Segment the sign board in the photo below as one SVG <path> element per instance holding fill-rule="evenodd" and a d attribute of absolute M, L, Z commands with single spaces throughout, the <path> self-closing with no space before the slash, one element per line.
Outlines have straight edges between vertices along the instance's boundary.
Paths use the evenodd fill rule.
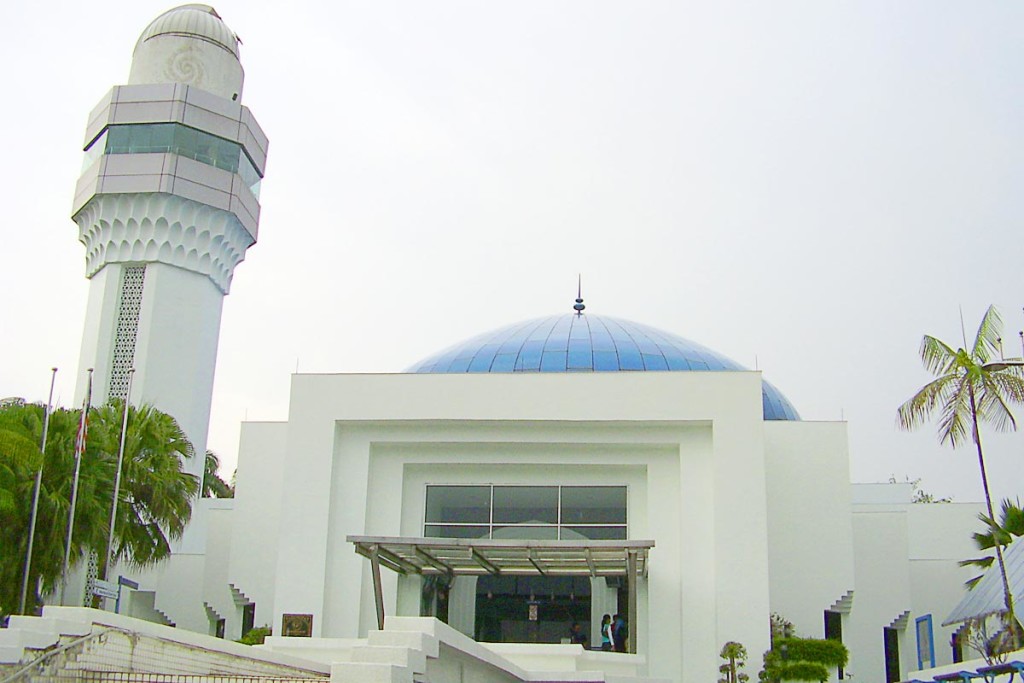
<path fill-rule="evenodd" d="M 97 578 L 94 582 L 92 591 L 93 595 L 104 598 L 116 599 L 118 596 L 118 587 L 115 583 L 98 579 Z"/>
<path fill-rule="evenodd" d="M 312 637 L 312 630 L 313 614 L 284 614 L 282 617 L 282 635 L 292 637 Z"/>
<path fill-rule="evenodd" d="M 129 588 L 135 590 L 139 589 L 139 585 L 136 581 L 123 577 L 125 576 L 118 576 L 118 584 Z"/>

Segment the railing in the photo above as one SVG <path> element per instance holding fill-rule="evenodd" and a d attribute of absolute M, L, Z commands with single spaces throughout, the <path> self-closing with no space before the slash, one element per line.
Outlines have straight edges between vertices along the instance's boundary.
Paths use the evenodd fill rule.
<path fill-rule="evenodd" d="M 113 627 L 108 627 L 58 645 L 41 653 L 35 660 L 21 666 L 1 679 L 0 683 L 171 683 L 307 683 L 327 680 L 326 675 L 210 650 Z"/>

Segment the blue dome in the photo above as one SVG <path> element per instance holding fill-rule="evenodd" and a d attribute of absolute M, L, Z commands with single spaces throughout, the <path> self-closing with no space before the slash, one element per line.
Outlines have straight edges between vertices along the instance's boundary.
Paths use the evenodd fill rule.
<path fill-rule="evenodd" d="M 643 371 L 742 371 L 747 369 L 737 363 L 692 341 L 640 324 L 605 316 L 569 313 L 526 321 L 483 334 L 453 346 L 421 361 L 407 371 L 415 373 L 592 372 Z M 765 420 L 800 420 L 799 415 L 782 393 L 767 381 L 763 381 L 763 411 Z"/>

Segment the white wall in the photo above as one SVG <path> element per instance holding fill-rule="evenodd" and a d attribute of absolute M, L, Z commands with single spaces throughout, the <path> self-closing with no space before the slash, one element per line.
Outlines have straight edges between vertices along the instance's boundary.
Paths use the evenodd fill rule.
<path fill-rule="evenodd" d="M 354 637 L 375 623 L 368 566 L 345 541 L 346 534 L 399 534 L 421 528 L 423 473 L 414 468 L 445 464 L 466 467 L 466 475 L 505 480 L 543 476 L 504 468 L 510 462 L 558 468 L 561 483 L 573 483 L 583 474 L 608 483 L 618 476 L 614 468 L 628 465 L 646 473 L 632 487 L 646 490 L 646 498 L 630 493 L 630 538 L 654 538 L 650 569 L 651 601 L 641 590 L 639 619 L 631 628 L 642 652 L 650 647 L 651 675 L 698 680 L 717 676 L 717 651 L 726 640 L 743 641 L 753 653 L 768 646 L 769 591 L 764 449 L 760 375 L 756 373 L 665 373 L 486 375 L 297 375 L 293 378 L 283 499 L 274 614 L 275 627 L 285 612 L 314 613 L 314 635 Z M 385 573 L 386 608 L 393 611 L 398 597 L 398 579 Z"/>
<path fill-rule="evenodd" d="M 287 463 L 286 456 L 287 423 L 259 422 L 245 422 L 242 426 L 239 448 L 247 456 L 239 461 L 236 476 L 235 514 L 239 521 L 235 522 L 228 580 L 239 606 L 248 600 L 255 603 L 255 625 L 274 625 L 274 580 L 278 559 L 278 542 L 281 507 L 288 502 L 283 500 L 281 483 Z M 280 623 L 276 622 L 275 633 L 280 633 Z"/>
<path fill-rule="evenodd" d="M 824 638 L 824 614 L 854 587 L 853 537 L 846 424 L 837 422 L 765 422 L 768 529 L 771 591 L 771 609 L 793 623 L 799 636 Z"/>

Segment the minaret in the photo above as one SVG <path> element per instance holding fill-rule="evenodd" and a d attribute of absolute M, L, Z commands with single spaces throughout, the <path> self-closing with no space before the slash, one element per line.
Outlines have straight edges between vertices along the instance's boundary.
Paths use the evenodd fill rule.
<path fill-rule="evenodd" d="M 202 476 L 223 300 L 229 289 L 234 269 L 256 239 L 260 208 L 258 197 L 266 160 L 267 138 L 241 100 L 244 75 L 239 59 L 239 40 L 211 6 L 190 4 L 164 12 L 145 29 L 135 46 L 128 84 L 114 87 L 91 112 L 85 138 L 85 168 L 76 189 L 72 215 L 86 250 L 86 276 L 90 279 L 88 306 L 79 366 L 83 379 L 87 368 L 95 368 L 93 403 L 126 397 L 129 370 L 135 368 L 131 401 L 150 403 L 177 418 L 198 454 L 186 468 Z M 84 383 L 80 378 L 76 403 L 84 399 Z"/>

